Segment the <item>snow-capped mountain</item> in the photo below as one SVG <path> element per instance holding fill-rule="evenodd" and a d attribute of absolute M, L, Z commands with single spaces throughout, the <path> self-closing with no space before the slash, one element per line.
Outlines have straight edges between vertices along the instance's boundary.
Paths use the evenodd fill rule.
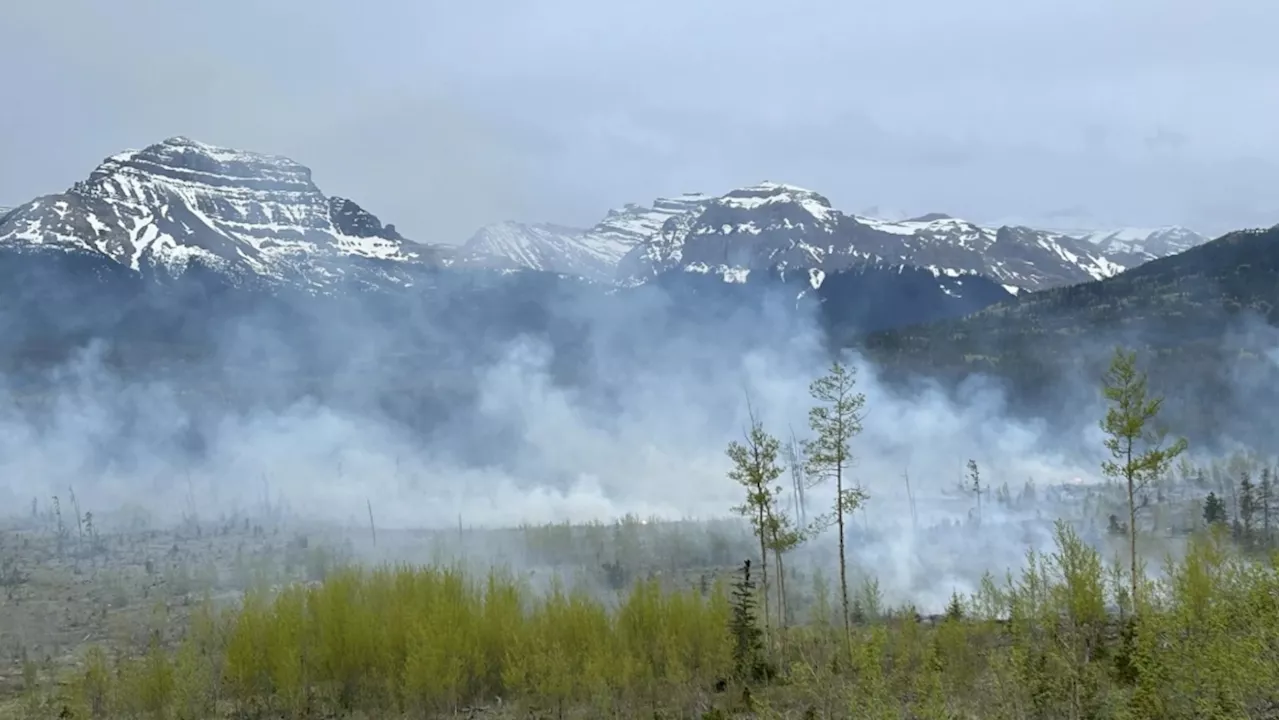
<path fill-rule="evenodd" d="M 1207 242 L 1209 238 L 1187 228 L 1179 226 L 1167 226 L 1158 228 L 1126 228 L 1083 232 L 1077 235 L 1110 256 L 1126 259 L 1134 265 L 1154 259 L 1176 254 Z"/>
<path fill-rule="evenodd" d="M 108 157 L 87 178 L 61 194 L 38 198 L 9 212 L 0 223 L 0 249 L 22 253 L 61 252 L 106 259 L 140 274 L 174 278 L 196 266 L 213 270 L 237 282 L 291 283 L 318 289 L 338 281 L 409 282 L 402 269 L 428 260 L 432 249 L 411 243 L 349 199 L 325 196 L 311 180 L 311 170 L 287 158 L 218 147 L 175 136 L 160 143 Z"/>
<path fill-rule="evenodd" d="M 843 214 L 818 192 L 782 183 L 765 182 L 717 197 L 699 194 L 657 200 L 650 208 L 632 204 L 610 212 L 598 225 L 587 232 L 547 225 L 501 224 L 484 228 L 463 248 L 467 263 L 495 267 L 549 270 L 634 286 L 671 271 L 713 273 L 728 282 L 741 282 L 753 271 L 804 271 L 817 277 L 865 264 L 920 267 L 938 276 L 984 275 L 1014 293 L 1105 278 L 1154 258 L 1174 254 L 1206 240 L 1186 228 L 1088 233 L 1034 228 L 1020 225 L 989 226 L 934 213 L 908 218 L 904 212 L 884 213 L 875 207 L 858 214 Z M 887 213 L 904 219 L 885 219 Z"/>
<path fill-rule="evenodd" d="M 659 198 L 648 207 L 632 203 L 611 211 L 589 231 L 548 223 L 503 222 L 485 226 L 469 239 L 456 254 L 455 263 L 461 266 L 473 266 L 503 269 L 529 269 L 577 275 L 596 281 L 610 282 L 614 280 L 618 263 L 632 248 L 656 234 L 667 219 L 695 210 L 712 199 L 700 194 L 686 194 L 675 198 Z"/>
<path fill-rule="evenodd" d="M 804 188 L 772 182 L 736 189 L 718 197 L 695 193 L 617 208 L 588 230 L 548 224 L 501 223 L 483 228 L 461 247 L 449 250 L 410 242 L 351 200 L 326 196 L 312 182 L 310 169 L 285 157 L 227 149 L 176 136 L 149 147 L 113 155 L 65 193 L 38 198 L 0 215 L 0 252 L 64 254 L 107 261 L 139 275 L 174 279 L 194 267 L 210 270 L 233 283 L 289 284 L 315 290 L 353 283 L 383 287 L 411 285 L 424 268 L 442 266 L 546 271 L 609 283 L 640 285 L 666 273 L 697 273 L 736 283 L 773 277 L 816 288 L 830 275 L 862 268 L 916 268 L 932 273 L 948 296 L 959 291 L 964 277 L 980 276 L 1014 293 L 1103 278 L 1152 258 L 1172 254 L 1204 239 L 1179 228 L 1082 236 L 1018 226 L 987 227 L 937 213 L 896 221 L 840 212 L 824 196 Z"/>
<path fill-rule="evenodd" d="M 1018 227 L 988 228 L 937 213 L 899 222 L 842 214 L 823 196 L 805 188 L 770 182 L 729 192 L 665 223 L 658 233 L 632 250 L 619 264 L 618 279 L 627 284 L 641 283 L 656 275 L 674 270 L 718 274 L 728 281 L 741 281 L 753 272 L 803 272 L 819 277 L 860 265 L 909 266 L 927 269 L 937 276 L 983 275 L 1003 285 L 1010 293 L 1109 277 L 1125 267 L 1086 242 L 1063 234 Z"/>
<path fill-rule="evenodd" d="M 525 269 L 560 273 L 593 278 L 608 277 L 614 262 L 596 248 L 581 241 L 585 230 L 548 223 L 529 224 L 513 222 L 502 222 L 484 226 L 456 251 L 453 261 L 456 266 L 472 266 L 499 269 Z"/>

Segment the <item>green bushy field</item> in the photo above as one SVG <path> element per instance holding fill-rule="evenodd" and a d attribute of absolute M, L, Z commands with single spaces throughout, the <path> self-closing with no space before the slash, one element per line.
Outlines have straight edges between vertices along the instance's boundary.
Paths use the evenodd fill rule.
<path fill-rule="evenodd" d="M 847 639 L 828 598 L 818 597 L 808 618 L 763 632 L 758 589 L 743 587 L 741 572 L 703 588 L 663 589 L 656 580 L 639 580 L 614 603 L 588 590 L 557 587 L 534 592 L 525 581 L 496 571 L 476 578 L 455 567 L 423 566 L 338 567 L 318 582 L 252 588 L 240 602 L 220 610 L 207 601 L 195 607 L 171 642 L 163 637 L 171 617 L 135 647 L 88 647 L 75 665 L 51 674 L 30 659 L 23 668 L 24 689 L 9 707 L 10 716 L 28 718 L 407 718 L 489 714 L 494 717 L 672 717 L 1037 718 L 1259 718 L 1277 713 L 1277 554 L 1245 553 L 1222 531 L 1197 534 L 1182 557 L 1145 585 L 1138 608 L 1129 601 L 1127 576 L 1062 524 L 1054 553 L 1029 556 L 1021 571 L 1000 579 L 988 576 L 972 597 L 955 597 L 944 616 L 922 618 L 911 608 L 866 610 Z M 746 615 L 755 635 L 734 621 Z"/>

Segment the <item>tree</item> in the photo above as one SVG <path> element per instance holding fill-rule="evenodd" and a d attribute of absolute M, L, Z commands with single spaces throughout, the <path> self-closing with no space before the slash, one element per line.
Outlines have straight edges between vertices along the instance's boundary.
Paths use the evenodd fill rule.
<path fill-rule="evenodd" d="M 836 490 L 832 512 L 816 521 L 815 527 L 828 527 L 834 522 L 838 532 L 839 570 L 843 621 L 847 643 L 851 636 L 846 561 L 845 516 L 860 506 L 869 496 L 859 487 L 845 488 L 845 474 L 852 462 L 850 440 L 861 431 L 865 396 L 855 391 L 855 372 L 834 361 L 828 374 L 810 383 L 810 394 L 817 403 L 809 412 L 809 425 L 815 436 L 804 443 L 805 471 L 813 484 L 834 479 Z"/>
<path fill-rule="evenodd" d="M 1261 470 L 1256 489 L 1257 506 L 1255 510 L 1261 514 L 1262 532 L 1264 538 L 1274 539 L 1272 532 L 1272 506 L 1275 501 L 1273 489 L 1273 476 L 1270 469 L 1264 466 Z"/>
<path fill-rule="evenodd" d="M 767 547 L 775 556 L 775 574 L 777 579 L 778 627 L 785 631 L 787 624 L 786 578 L 784 560 L 784 555 L 799 546 L 805 540 L 805 532 L 793 524 L 790 516 L 774 507 L 766 515 L 768 538 Z M 780 486 L 775 488 L 774 501 L 783 491 Z"/>
<path fill-rule="evenodd" d="M 983 491 L 981 486 L 979 469 L 975 460 L 969 459 L 967 463 L 968 482 L 967 486 L 967 490 L 974 494 L 976 503 L 976 515 L 977 523 L 981 526 L 982 517 L 981 495 Z"/>
<path fill-rule="evenodd" d="M 733 664 L 734 674 L 743 682 L 759 682 L 768 676 L 767 666 L 763 657 L 763 646 L 760 629 L 757 627 L 754 608 L 754 595 L 755 587 L 751 577 L 751 561 L 746 559 L 743 564 L 740 579 L 734 584 L 729 625 L 730 635 L 733 639 Z"/>
<path fill-rule="evenodd" d="M 1203 517 L 1206 525 L 1224 524 L 1227 520 L 1227 514 L 1225 502 L 1212 491 L 1206 496 L 1203 507 Z"/>
<path fill-rule="evenodd" d="M 1238 517 L 1238 527 L 1239 541 L 1246 547 L 1252 547 L 1255 531 L 1254 520 L 1258 504 L 1258 497 L 1257 488 L 1253 483 L 1248 470 L 1243 470 L 1240 475 Z"/>
<path fill-rule="evenodd" d="M 792 488 L 795 518 L 795 526 L 798 528 L 806 526 L 806 500 L 805 496 L 806 482 L 803 467 L 801 446 L 792 429 L 790 439 L 785 449 L 788 470 L 792 484 Z"/>
<path fill-rule="evenodd" d="M 734 511 L 748 518 L 759 541 L 761 564 L 761 587 L 764 597 L 764 623 L 766 636 L 769 628 L 769 607 L 767 583 L 768 549 L 779 526 L 776 509 L 777 496 L 781 493 L 781 487 L 774 485 L 784 470 L 778 465 L 779 441 L 767 433 L 752 411 L 750 418 L 750 428 L 745 435 L 745 444 L 732 440 L 725 452 L 734 464 L 728 475 L 746 490 L 745 502 L 734 507 Z"/>
<path fill-rule="evenodd" d="M 1162 447 L 1165 437 L 1163 431 L 1153 426 L 1163 403 L 1163 397 L 1149 395 L 1146 374 L 1137 370 L 1136 353 L 1117 348 L 1104 379 L 1103 394 L 1110 406 L 1100 425 L 1107 437 L 1104 443 L 1112 458 L 1102 463 L 1103 475 L 1125 482 L 1129 514 L 1130 565 L 1132 598 L 1136 610 L 1139 587 L 1136 536 L 1137 495 L 1154 481 L 1166 473 L 1174 461 L 1187 447 L 1186 439 L 1180 438 L 1167 447 Z"/>

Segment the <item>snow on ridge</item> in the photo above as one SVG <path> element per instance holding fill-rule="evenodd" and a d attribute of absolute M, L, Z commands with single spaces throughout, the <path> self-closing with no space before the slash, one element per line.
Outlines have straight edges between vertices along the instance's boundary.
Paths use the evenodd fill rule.
<path fill-rule="evenodd" d="M 242 150 L 209 144 L 180 135 L 168 138 L 152 148 L 159 147 L 189 149 L 220 163 L 225 164 L 246 163 L 304 167 L 292 159 L 282 155 Z"/>

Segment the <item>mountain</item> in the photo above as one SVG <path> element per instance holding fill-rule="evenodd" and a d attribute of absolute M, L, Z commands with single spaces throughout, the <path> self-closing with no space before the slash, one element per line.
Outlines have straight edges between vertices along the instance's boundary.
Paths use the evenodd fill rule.
<path fill-rule="evenodd" d="M 714 374 L 753 351 L 809 341 L 863 346 L 890 380 L 923 375 L 961 384 L 978 372 L 1006 379 L 1019 402 L 1040 402 L 1043 417 L 1061 409 L 1065 372 L 1096 372 L 1094 364 L 1115 336 L 1162 354 L 1152 380 L 1169 385 L 1205 377 L 1186 397 L 1211 402 L 1231 389 L 1215 379 L 1227 372 L 1250 372 L 1275 354 L 1276 230 L 1239 233 L 1128 270 L 1087 238 L 1015 226 L 988 228 L 937 213 L 894 222 L 839 212 L 818 192 L 774 182 L 738 189 L 717 197 L 691 195 L 619 208 L 587 230 L 540 225 L 495 227 L 454 252 L 414 243 L 352 200 L 323 195 L 306 167 L 286 158 L 174 139 L 111 157 L 64 193 L 37 198 L 0 216 L 0 371 L 6 392 L 57 399 L 69 370 L 90 352 L 109 373 L 197 395 L 191 404 L 208 409 L 337 401 L 447 437 L 461 427 L 492 428 L 491 448 L 507 441 L 502 418 L 486 417 L 483 398 L 495 390 L 480 371 L 529 360 L 552 381 L 607 407 L 619 385 L 668 367 Z M 1255 315 L 1268 319 L 1270 334 L 1235 331 Z M 818 335 L 796 337 L 818 318 Z M 1264 381 L 1255 397 L 1276 397 Z M 615 263 L 619 282 L 604 282 Z"/>
<path fill-rule="evenodd" d="M 0 221 L 0 251 L 22 254 L 49 254 L 107 261 L 146 276 L 169 281 L 191 271 L 210 271 L 235 284 L 297 285 L 320 290 L 339 283 L 406 284 L 413 280 L 407 267 L 431 261 L 432 249 L 412 243 L 351 200 L 325 196 L 311 180 L 311 170 L 287 158 L 218 147 L 175 136 L 144 149 L 124 152 L 105 159 L 88 177 L 61 194 L 40 197 L 7 213 Z"/>
<path fill-rule="evenodd" d="M 454 251 L 412 242 L 351 200 L 323 195 L 306 167 L 290 159 L 176 138 L 110 157 L 67 191 L 22 204 L 0 219 L 0 285 L 5 295 L 0 327 L 8 339 L 0 363 L 7 370 L 48 368 L 94 342 L 105 342 L 115 365 L 134 370 L 216 359 L 211 374 L 244 363 L 266 363 L 275 351 L 254 350 L 250 360 L 223 358 L 228 336 L 299 349 L 292 364 L 306 368 L 329 356 L 330 368 L 370 347 L 426 364 L 403 370 L 409 378 L 450 358 L 462 374 L 514 337 L 547 337 L 564 365 L 582 372 L 584 339 L 581 314 L 609 318 L 644 337 L 643 328 L 693 327 L 700 338 L 723 327 L 725 318 L 818 315 L 827 331 L 868 332 L 973 312 L 1008 295 L 998 283 L 980 275 L 943 273 L 897 261 L 867 262 L 851 253 L 846 264 L 807 265 L 780 273 L 759 273 L 735 283 L 677 266 L 630 287 L 610 282 L 614 266 L 667 228 L 709 222 L 730 200 L 690 194 L 614 210 L 586 231 L 546 224 L 491 226 Z M 782 203 L 755 212 L 782 211 Z"/>
<path fill-rule="evenodd" d="M 863 264 L 922 267 L 940 277 L 983 276 L 1003 285 L 1010 294 L 1110 276 L 1125 268 L 1084 241 L 1062 234 L 1021 227 L 988 228 L 937 213 L 899 222 L 845 214 L 833 208 L 828 199 L 814 191 L 790 185 L 768 182 L 730 192 L 666 222 L 658 233 L 637 245 L 619 262 L 619 280 L 633 284 L 670 271 L 713 273 L 732 283 L 753 273 L 819 272 L 823 276 Z"/>
<path fill-rule="evenodd" d="M 575 275 L 596 279 L 609 277 L 612 265 L 611 260 L 594 247 L 581 240 L 585 230 L 547 223 L 528 224 L 512 222 L 504 222 L 483 226 L 455 252 L 453 263 L 459 266 L 509 270 L 523 269 Z"/>
<path fill-rule="evenodd" d="M 631 285 L 642 284 L 667 271 L 717 275 L 723 282 L 739 282 L 752 273 L 780 274 L 815 271 L 822 278 L 860 264 L 923 267 L 938 276 L 959 277 L 981 275 L 1004 286 L 1009 294 L 1108 277 L 1152 258 L 1167 255 L 1197 243 L 1194 233 L 1179 235 L 1174 227 L 1151 232 L 1145 250 L 1121 232 L 1084 237 L 1065 232 L 1015 226 L 988 227 L 936 212 L 898 221 L 842 213 L 818 192 L 782 183 L 767 182 L 738 189 L 717 197 L 693 193 L 676 198 L 658 200 L 648 207 L 632 204 L 610 212 L 594 229 L 583 231 L 551 225 L 504 223 L 483 228 L 461 250 L 464 264 L 483 267 L 545 270 Z"/>
<path fill-rule="evenodd" d="M 631 203 L 611 211 L 591 229 L 584 230 L 547 223 L 532 224 L 505 222 L 484 226 L 458 250 L 456 261 L 459 265 L 500 269 L 529 269 L 575 275 L 602 282 L 613 282 L 619 260 L 637 244 L 657 233 L 667 219 L 696 210 L 711 198 L 693 193 L 673 198 L 658 198 L 649 207 Z"/>
<path fill-rule="evenodd" d="M 270 306 L 272 334 L 318 312 L 307 296 L 354 293 L 389 317 L 405 315 L 438 325 L 465 321 L 457 330 L 503 336 L 550 327 L 548 298 L 570 308 L 600 306 L 626 315 L 634 304 L 655 303 L 665 316 L 710 322 L 719 314 L 781 302 L 791 313 L 816 308 L 826 331 L 838 336 L 879 331 L 966 315 L 1025 291 L 1111 276 L 1123 268 L 1097 249 L 1119 241 L 1090 240 L 1024 227 L 988 228 L 937 213 L 895 222 L 842 213 L 818 192 L 775 182 L 740 188 L 717 197 L 693 194 L 615 209 L 589 230 L 542 224 L 505 223 L 484 228 L 459 249 L 413 243 L 352 200 L 323 195 L 306 167 L 286 157 L 222 148 L 176 136 L 141 150 L 115 154 L 64 193 L 35 199 L 0 216 L 0 280 L 11 312 L 2 320 L 41 357 L 51 357 L 92 337 L 127 338 L 138 348 L 182 333 L 194 347 Z M 436 340 L 404 338 L 407 348 Z"/>
<path fill-rule="evenodd" d="M 1051 336 L 1060 336 L 1070 343 L 1098 330 L 1141 330 L 1141 338 L 1156 347 L 1170 347 L 1194 335 L 1217 333 L 1224 318 L 1252 314 L 1274 327 L 1277 323 L 1277 227 L 1268 228 L 1237 231 L 1171 256 L 1157 259 L 1107 279 L 1026 294 L 997 303 L 977 313 L 928 326 L 906 327 L 872 338 L 872 344 L 894 344 L 908 353 L 928 347 L 938 348 L 940 338 L 945 336 L 964 353 L 979 349 L 967 343 L 984 344 L 1042 346 Z"/>
<path fill-rule="evenodd" d="M 1177 226 L 1167 226 L 1159 228 L 1127 228 L 1086 232 L 1078 236 L 1113 258 L 1121 259 L 1131 266 L 1154 259 L 1180 253 L 1205 242 L 1209 239 L 1188 228 Z"/>

